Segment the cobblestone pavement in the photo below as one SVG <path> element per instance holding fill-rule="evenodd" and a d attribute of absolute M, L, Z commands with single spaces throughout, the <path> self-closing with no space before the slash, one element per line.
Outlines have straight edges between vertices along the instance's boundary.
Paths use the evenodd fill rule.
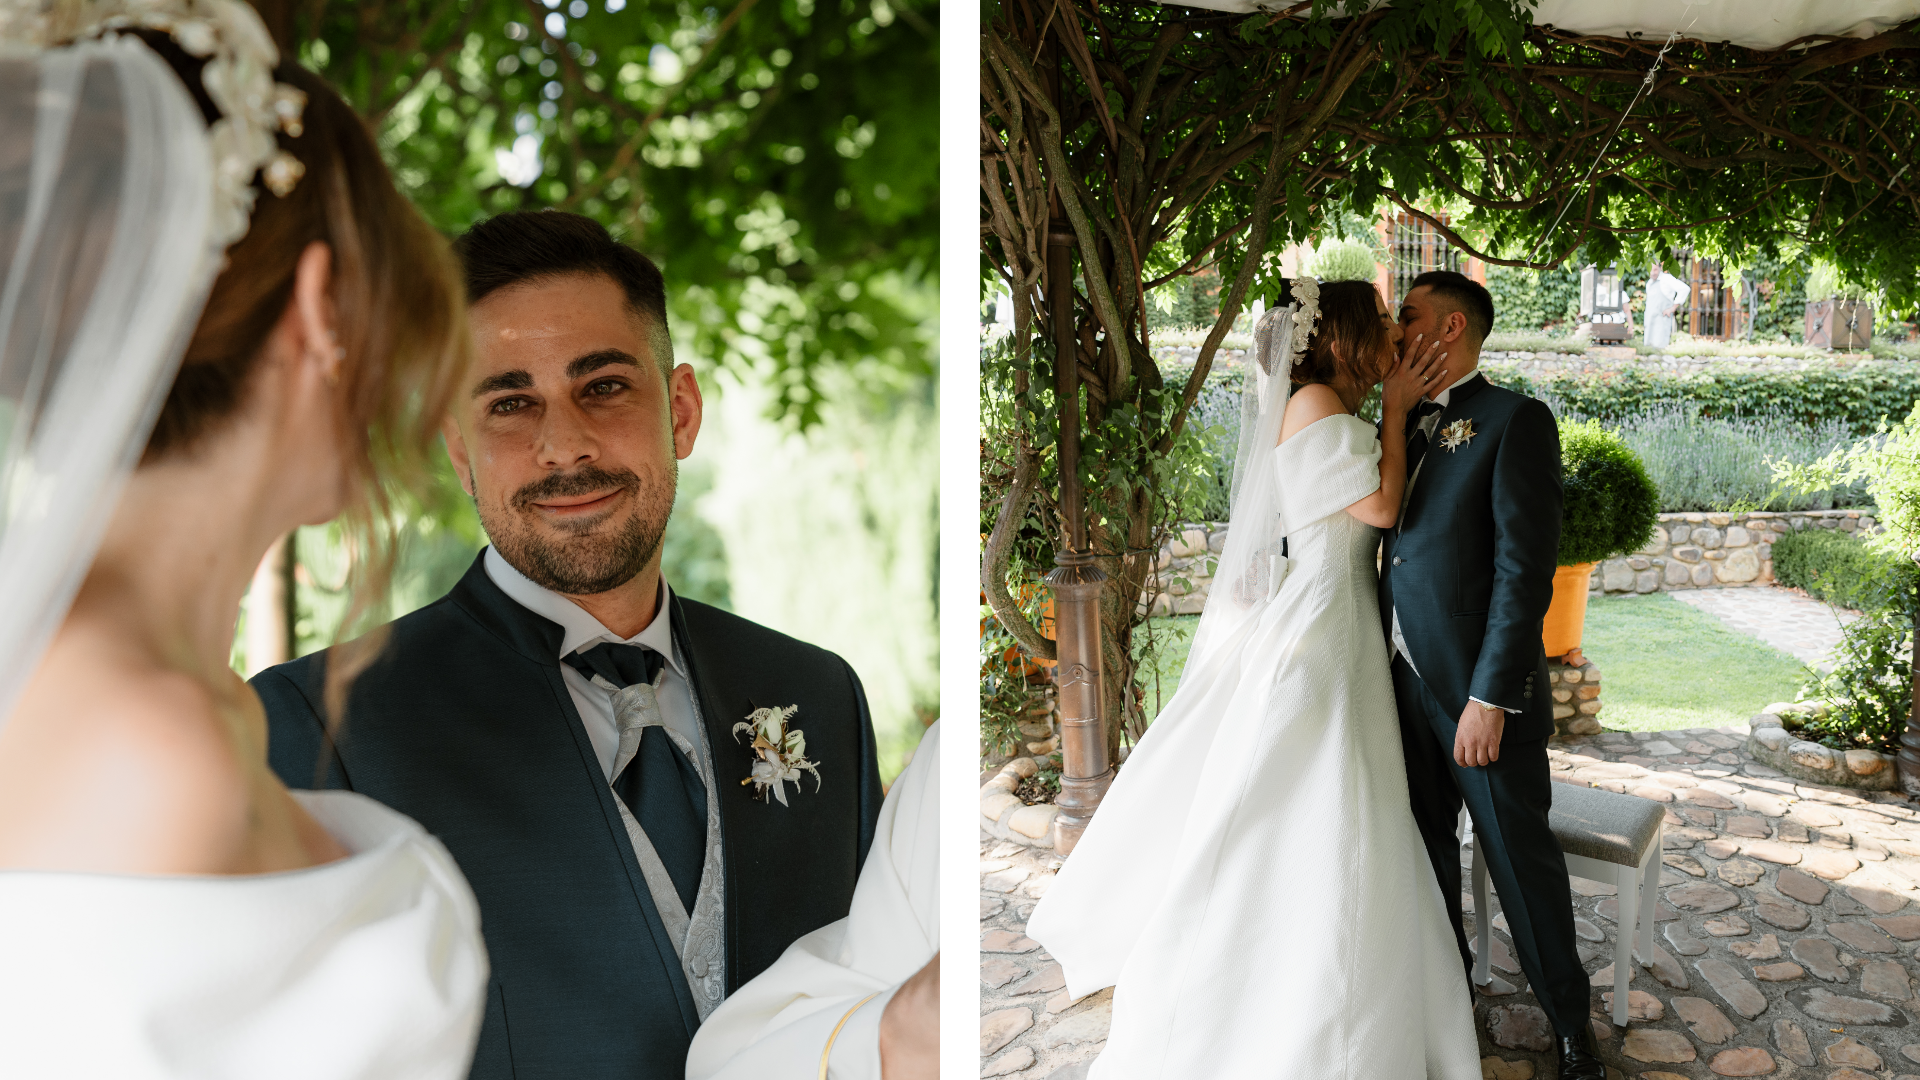
<path fill-rule="evenodd" d="M 1629 1026 L 1615 1030 L 1604 1016 L 1610 1004 L 1614 888 L 1580 880 L 1573 882 L 1582 954 L 1593 980 L 1594 1027 L 1611 1080 L 1706 1080 L 1719 1076 L 1773 1076 L 1825 1080 L 1920 1079 L 1920 1005 L 1914 989 L 1920 963 L 1920 813 L 1906 797 L 1798 783 L 1746 757 L 1741 727 L 1638 733 L 1609 732 L 1556 745 L 1549 751 L 1555 780 L 1632 793 L 1667 805 L 1656 953 L 1632 973 Z M 1111 991 L 1067 1002 L 1060 967 L 1021 931 L 1053 876 L 1054 853 L 983 837 L 981 850 L 982 1076 L 1079 1080 L 1102 1047 L 1111 1014 Z M 1494 982 L 1476 1007 L 1485 1078 L 1527 1080 L 1553 1076 L 1545 1017 L 1519 974 L 1496 899 L 1492 926 Z"/>
<path fill-rule="evenodd" d="M 1783 588 L 1760 587 L 1683 590 L 1664 594 L 1715 617 L 1735 631 L 1760 640 L 1822 670 L 1831 670 L 1828 658 L 1841 639 L 1842 627 L 1860 616 L 1858 612 L 1832 607 L 1805 594 Z"/>

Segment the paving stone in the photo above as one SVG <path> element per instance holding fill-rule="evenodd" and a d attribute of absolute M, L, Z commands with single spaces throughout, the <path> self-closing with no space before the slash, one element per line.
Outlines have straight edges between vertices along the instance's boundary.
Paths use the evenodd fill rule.
<path fill-rule="evenodd" d="M 1824 901 L 1830 889 L 1824 882 L 1797 869 L 1788 867 L 1781 870 L 1777 876 L 1775 886 L 1782 894 L 1810 905 L 1819 905 Z"/>
<path fill-rule="evenodd" d="M 1738 906 L 1740 896 L 1730 890 L 1713 884 L 1700 883 L 1676 887 L 1667 891 L 1667 898 L 1676 907 L 1698 914 L 1707 914 L 1726 910 Z M 1723 866 L 1719 869 L 1724 878 L 1727 866 Z M 1755 867 L 1757 880 L 1758 865 L 1747 863 Z"/>
<path fill-rule="evenodd" d="M 1799 802 L 1794 805 L 1790 812 L 1791 818 L 1807 826 L 1816 827 L 1831 827 L 1843 824 L 1843 818 L 1832 808 L 1816 802 Z"/>
<path fill-rule="evenodd" d="M 1795 1022 L 1788 1020 L 1776 1020 L 1772 1026 L 1772 1033 L 1774 1044 L 1781 1054 L 1793 1063 L 1803 1066 L 1811 1066 L 1816 1063 L 1805 1031 Z"/>
<path fill-rule="evenodd" d="M 984 1016 L 981 1021 L 980 1052 L 982 1057 L 996 1053 L 1033 1025 L 1033 1015 L 1028 1008 L 1016 1007 L 997 1010 Z"/>
<path fill-rule="evenodd" d="M 1852 1066 L 1871 1071 L 1877 1071 L 1885 1066 L 1880 1054 L 1851 1036 L 1847 1036 L 1825 1047 L 1822 1054 L 1827 1063 L 1840 1066 Z"/>
<path fill-rule="evenodd" d="M 1689 1062 L 1696 1059 L 1696 1052 L 1685 1036 L 1673 1031 L 1641 1028 L 1628 1030 L 1622 1048 L 1623 1055 L 1636 1061 L 1655 1063 L 1676 1063 Z"/>
<path fill-rule="evenodd" d="M 1003 986 L 1017 978 L 1026 975 L 1028 970 L 1025 966 L 1003 958 L 996 958 L 985 961 L 981 966 L 981 980 L 984 987 L 997 988 Z"/>
<path fill-rule="evenodd" d="M 1670 790 L 1653 784 L 1644 784 L 1630 787 L 1626 793 L 1637 797 L 1660 803 L 1667 803 L 1673 801 L 1674 793 Z"/>
<path fill-rule="evenodd" d="M 1850 978 L 1847 969 L 1840 962 L 1836 948 L 1832 942 L 1822 938 L 1810 937 L 1794 941 L 1790 948 L 1791 955 L 1818 977 L 1829 982 L 1845 982 Z"/>
<path fill-rule="evenodd" d="M 1706 842 L 1703 848 L 1704 853 L 1713 859 L 1727 859 L 1738 853 L 1740 849 L 1738 842 L 1716 838 Z"/>
<path fill-rule="evenodd" d="M 988 930 L 981 936 L 981 952 L 1010 953 L 1023 953 L 1031 951 L 1039 947 L 1039 943 L 1017 932 L 1003 929 Z"/>
<path fill-rule="evenodd" d="M 1552 1049 L 1554 1042 L 1552 1027 L 1543 1011 L 1532 1005 L 1496 1006 L 1489 1010 L 1486 1025 L 1488 1035 L 1496 1045 L 1507 1049 L 1526 1050 L 1543 1053 Z"/>
<path fill-rule="evenodd" d="M 1064 989 L 1065 985 L 1063 968 L 1057 963 L 1049 963 L 1030 976 L 1009 988 L 1008 995 L 1015 996 L 1036 993 L 1051 993 Z"/>
<path fill-rule="evenodd" d="M 1684 956 L 1694 956 L 1702 954 L 1708 950 L 1706 944 L 1692 937 L 1682 923 L 1673 923 L 1664 928 L 1664 935 L 1677 953 Z"/>
<path fill-rule="evenodd" d="M 1915 1063 L 1920 1063 L 1920 1044 L 1910 1044 L 1901 1046 L 1900 1051 L 1902 1056 Z"/>
<path fill-rule="evenodd" d="M 1764 868 L 1758 863 L 1741 858 L 1731 860 L 1721 865 L 1717 871 L 1718 877 L 1729 884 L 1739 887 L 1751 886 L 1759 880 L 1764 873 Z"/>
<path fill-rule="evenodd" d="M 1772 830 L 1766 821 L 1756 816 L 1740 814 L 1730 814 L 1724 831 L 1732 835 L 1758 839 L 1766 839 L 1772 837 Z"/>
<path fill-rule="evenodd" d="M 1704 807 L 1720 810 L 1731 810 L 1736 809 L 1735 804 L 1725 796 L 1702 787 L 1687 790 L 1681 797 L 1685 801 Z"/>
<path fill-rule="evenodd" d="M 1864 966 L 1861 987 L 1862 992 L 1878 997 L 1901 1001 L 1909 1000 L 1911 996 L 1911 980 L 1905 969 L 1897 961 L 1875 961 Z"/>
<path fill-rule="evenodd" d="M 1618 923 L 1618 896 L 1607 896 L 1595 904 L 1595 914 L 1604 919 Z M 1655 923 L 1674 920 L 1680 918 L 1679 911 L 1663 900 L 1656 901 Z"/>
<path fill-rule="evenodd" d="M 1637 947 L 1634 955 L 1647 965 L 1648 969 L 1658 981 L 1671 988 L 1682 990 L 1688 989 L 1689 982 L 1684 969 L 1674 958 L 1663 949 L 1655 944 L 1651 960 L 1641 956 Z"/>
<path fill-rule="evenodd" d="M 1481 1080 L 1531 1080 L 1535 1075 L 1533 1063 L 1525 1060 L 1510 1061 L 1496 1057 L 1491 1056 L 1481 1059 Z"/>
<path fill-rule="evenodd" d="M 1487 984 L 1475 987 L 1475 991 L 1483 996 L 1490 997 L 1506 996 L 1517 992 L 1517 987 L 1496 975 L 1489 973 L 1489 980 Z"/>
<path fill-rule="evenodd" d="M 1890 1006 L 1882 1003 L 1839 995 L 1818 987 L 1790 993 L 1787 998 L 1806 1015 L 1815 1019 L 1844 1026 L 1863 1025 L 1880 1025 L 1905 1026 L 1905 1018 Z"/>
<path fill-rule="evenodd" d="M 1713 829 L 1717 823 L 1716 813 L 1711 809 L 1703 806 L 1681 804 L 1673 807 L 1669 812 L 1691 825 Z"/>
<path fill-rule="evenodd" d="M 1630 990 L 1627 995 L 1628 1015 L 1630 1021 L 1657 1022 L 1665 1016 L 1665 1006 L 1652 994 L 1636 990 Z M 1601 994 L 1603 1007 L 1609 1017 L 1612 1013 L 1614 994 L 1609 992 Z"/>
<path fill-rule="evenodd" d="M 1832 922 L 1827 925 L 1826 932 L 1855 951 L 1867 953 L 1889 953 L 1898 951 L 1895 943 L 1877 928 L 1866 923 L 1842 922 Z"/>
<path fill-rule="evenodd" d="M 998 915 L 1006 906 L 1006 901 L 998 897 L 991 897 L 982 895 L 981 902 L 980 919 L 984 921 Z"/>
<path fill-rule="evenodd" d="M 1709 958 L 1696 962 L 1695 967 L 1725 1002 L 1748 1020 L 1756 1017 L 1767 1009 L 1767 1001 L 1764 995 L 1735 968 L 1726 962 L 1715 958 Z"/>
<path fill-rule="evenodd" d="M 993 873 L 984 875 L 981 883 L 983 889 L 1003 893 L 1013 892 L 1030 876 L 1031 871 L 1028 867 L 1015 866 Z"/>
<path fill-rule="evenodd" d="M 1668 853 L 1662 856 L 1663 864 L 1697 878 L 1704 877 L 1706 873 L 1705 869 L 1695 857 L 1689 855 Z"/>
<path fill-rule="evenodd" d="M 1907 899 L 1887 890 L 1866 886 L 1846 886 L 1845 891 L 1852 898 L 1880 915 L 1889 915 L 1907 904 Z"/>
<path fill-rule="evenodd" d="M 1807 972 L 1798 964 L 1787 960 L 1778 963 L 1758 965 L 1754 969 L 1755 978 L 1765 982 L 1784 982 L 1803 978 Z"/>
<path fill-rule="evenodd" d="M 1814 875 L 1829 880 L 1839 880 L 1857 871 L 1861 865 L 1859 859 L 1848 853 L 1824 849 L 1808 848 L 1801 861 L 1803 868 Z"/>
<path fill-rule="evenodd" d="M 1702 926 L 1703 931 L 1714 937 L 1742 936 L 1751 932 L 1751 924 L 1743 917 L 1737 914 L 1733 914 L 1707 920 Z"/>
<path fill-rule="evenodd" d="M 1723 1076 L 1738 1077 L 1763 1076 L 1774 1072 L 1774 1061 L 1771 1054 L 1761 1048 L 1743 1047 L 1721 1051 L 1710 1060 L 1709 1067 L 1713 1073 Z"/>
<path fill-rule="evenodd" d="M 1770 933 L 1755 941 L 1734 942 L 1729 945 L 1730 950 L 1736 955 L 1751 961 L 1773 959 L 1782 955 L 1777 935 Z"/>
<path fill-rule="evenodd" d="M 1676 1014 L 1689 1025 L 1694 1037 L 1710 1045 L 1722 1044 L 1733 1038 L 1737 1032 L 1735 1025 L 1714 1005 L 1703 998 L 1675 996 L 1671 1002 Z"/>
<path fill-rule="evenodd" d="M 1085 1011 L 1056 1021 L 1042 1033 L 1041 1040 L 1045 1048 L 1052 1049 L 1064 1046 L 1104 1041 L 1111 1025 L 1112 1003 L 1109 999 L 1095 1004 Z"/>
<path fill-rule="evenodd" d="M 1829 1074 L 1825 1080 L 1879 1080 L 1871 1074 L 1862 1072 L 1851 1067 L 1843 1067 Z"/>
<path fill-rule="evenodd" d="M 1755 914 L 1762 920 L 1781 929 L 1796 931 L 1804 929 L 1812 919 L 1806 908 L 1789 901 L 1760 895 L 1756 900 Z"/>
<path fill-rule="evenodd" d="M 1743 805 L 1746 810 L 1772 817 L 1779 817 L 1789 812 L 1790 806 L 1788 802 L 1776 794 L 1748 789 L 1735 796 L 1736 801 Z"/>
<path fill-rule="evenodd" d="M 1739 849 L 1742 853 L 1763 861 L 1786 865 L 1798 864 L 1802 859 L 1803 852 L 1799 847 L 1773 840 L 1751 840 L 1740 843 Z"/>
<path fill-rule="evenodd" d="M 1032 1048 L 1025 1046 L 1020 1046 L 982 1067 L 981 1077 L 998 1077 L 1020 1072 L 1035 1065 L 1036 1056 Z"/>
<path fill-rule="evenodd" d="M 1807 844 L 1810 838 L 1808 827 L 1793 820 L 1779 822 L 1775 838 L 1784 842 L 1798 844 Z"/>
<path fill-rule="evenodd" d="M 1517 963 L 1505 942 L 1497 936 L 1490 936 L 1489 962 L 1493 968 L 1512 974 L 1518 974 L 1520 970 Z M 1478 956 L 1478 938 L 1469 938 L 1469 950 Z"/>
<path fill-rule="evenodd" d="M 1583 940 L 1591 942 L 1599 942 L 1605 940 L 1605 934 L 1592 922 L 1582 917 L 1576 916 L 1574 920 L 1574 929 L 1577 937 Z"/>

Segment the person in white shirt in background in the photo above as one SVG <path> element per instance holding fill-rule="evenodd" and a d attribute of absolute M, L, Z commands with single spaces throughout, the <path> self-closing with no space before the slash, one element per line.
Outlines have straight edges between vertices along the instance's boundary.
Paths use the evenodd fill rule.
<path fill-rule="evenodd" d="M 1657 261 L 1651 264 L 1650 275 L 1646 289 L 1645 344 L 1651 347 L 1663 348 L 1669 345 L 1676 325 L 1675 316 L 1677 309 L 1690 297 L 1690 288 L 1686 283 L 1664 272 L 1662 264 Z"/>
<path fill-rule="evenodd" d="M 797 940 L 770 968 L 728 997 L 700 1028 L 689 1051 L 686 1080 L 924 1080 L 938 1077 L 938 795 L 939 723 L 927 732 L 883 802 L 871 850 L 858 878 L 849 915 Z"/>

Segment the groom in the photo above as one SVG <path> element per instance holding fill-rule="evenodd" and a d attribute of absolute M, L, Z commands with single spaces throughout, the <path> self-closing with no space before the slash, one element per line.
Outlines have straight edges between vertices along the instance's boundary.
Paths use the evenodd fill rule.
<path fill-rule="evenodd" d="M 1493 303 L 1484 287 L 1453 271 L 1434 271 L 1416 277 L 1399 310 L 1407 348 L 1443 341 L 1456 379 L 1432 392 L 1409 419 L 1408 483 L 1398 527 L 1385 532 L 1379 597 L 1383 624 L 1388 636 L 1412 805 L 1455 929 L 1463 964 L 1473 967 L 1462 923 L 1460 850 L 1454 829 L 1463 801 L 1472 817 L 1478 849 L 1490 871 L 1524 973 L 1557 1034 L 1560 1080 L 1601 1080 L 1605 1074 L 1591 1044 L 1589 980 L 1577 955 L 1567 868 L 1547 820 L 1552 797 L 1545 743 L 1554 730 L 1541 627 L 1551 596 L 1560 531 L 1562 490 L 1557 424 L 1545 404 L 1490 384 L 1476 369 L 1480 348 L 1494 321 Z"/>
<path fill-rule="evenodd" d="M 703 400 L 691 367 L 673 363 L 660 271 L 589 219 L 566 213 L 507 213 L 475 227 L 456 244 L 466 272 L 476 353 L 444 430 L 450 456 L 492 542 L 445 598 L 392 624 L 386 648 L 352 685 L 341 728 L 328 733 L 326 666 L 344 650 L 333 649 L 264 671 L 253 681 L 269 713 L 271 765 L 291 787 L 350 788 L 414 818 L 449 848 L 477 896 L 493 974 L 472 1077 L 682 1080 L 692 1034 L 723 997 L 766 968 L 797 938 L 846 915 L 882 801 L 868 712 L 859 680 L 841 658 L 674 593 L 660 575 L 660 543 L 675 496 L 676 461 L 692 452 Z M 752 715 L 805 736 L 801 755 L 818 770 L 773 792 L 754 780 L 757 757 L 733 730 Z"/>

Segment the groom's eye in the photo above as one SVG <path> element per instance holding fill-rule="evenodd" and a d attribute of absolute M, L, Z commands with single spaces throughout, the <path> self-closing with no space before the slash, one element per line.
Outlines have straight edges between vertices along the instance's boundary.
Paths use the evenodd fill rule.
<path fill-rule="evenodd" d="M 626 388 L 625 382 L 618 379 L 610 378 L 597 381 L 589 385 L 585 392 L 590 396 L 604 396 L 616 393 Z"/>
<path fill-rule="evenodd" d="M 526 398 L 513 397 L 498 400 L 489 405 L 489 412 L 494 415 L 509 415 L 525 408 L 529 403 Z"/>

